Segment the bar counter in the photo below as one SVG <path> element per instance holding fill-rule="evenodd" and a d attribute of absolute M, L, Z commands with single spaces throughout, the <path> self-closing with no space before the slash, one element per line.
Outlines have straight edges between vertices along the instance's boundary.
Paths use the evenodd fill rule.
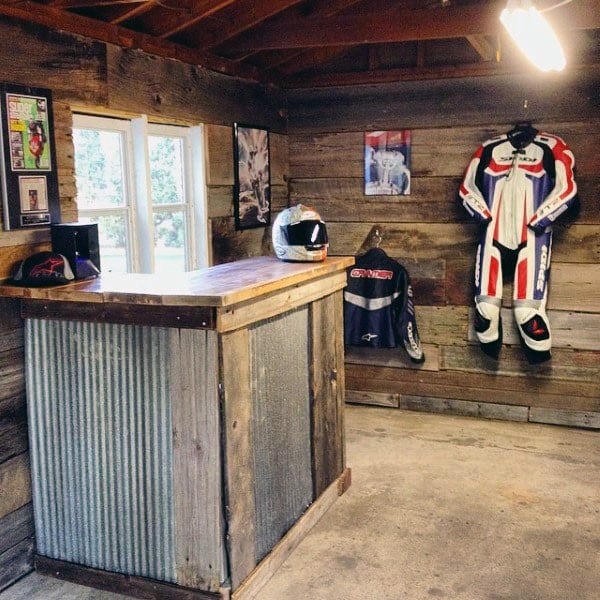
<path fill-rule="evenodd" d="M 251 598 L 350 482 L 350 471 L 345 466 L 343 420 L 344 378 L 342 292 L 351 258 L 331 258 L 322 263 L 286 263 L 262 256 L 179 275 L 110 275 L 51 288 L 0 287 L 1 296 L 19 298 L 25 325 L 25 362 L 38 571 L 92 586 L 146 598 Z"/>

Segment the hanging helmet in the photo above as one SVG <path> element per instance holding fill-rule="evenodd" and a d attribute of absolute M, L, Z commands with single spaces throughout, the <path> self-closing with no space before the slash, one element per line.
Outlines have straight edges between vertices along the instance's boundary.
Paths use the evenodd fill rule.
<path fill-rule="evenodd" d="M 327 256 L 328 240 L 326 227 L 320 216 L 314 209 L 299 204 L 283 211 L 278 215 L 272 229 L 272 240 L 275 253 L 278 258 L 285 261 L 306 262 L 315 262 L 325 260 Z"/>

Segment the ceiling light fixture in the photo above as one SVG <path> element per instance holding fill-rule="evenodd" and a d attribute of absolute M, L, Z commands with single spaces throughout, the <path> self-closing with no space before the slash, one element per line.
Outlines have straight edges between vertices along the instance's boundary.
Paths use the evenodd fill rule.
<path fill-rule="evenodd" d="M 508 0 L 508 4 L 500 16 L 500 20 L 519 48 L 533 64 L 543 71 L 562 71 L 566 64 L 565 56 L 557 36 L 550 25 L 540 12 L 533 5 L 532 0 Z M 571 1 L 562 2 L 546 10 L 551 10 Z"/>

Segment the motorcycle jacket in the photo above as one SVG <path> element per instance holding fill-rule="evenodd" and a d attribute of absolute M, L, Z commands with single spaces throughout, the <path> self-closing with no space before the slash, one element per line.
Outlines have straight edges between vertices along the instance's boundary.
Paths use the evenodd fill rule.
<path fill-rule="evenodd" d="M 417 328 L 412 289 L 406 269 L 379 248 L 374 248 L 356 259 L 355 265 L 347 269 L 347 286 L 344 292 L 344 337 L 346 346 L 362 346 L 378 348 L 404 347 L 413 362 L 424 362 L 424 356 Z"/>

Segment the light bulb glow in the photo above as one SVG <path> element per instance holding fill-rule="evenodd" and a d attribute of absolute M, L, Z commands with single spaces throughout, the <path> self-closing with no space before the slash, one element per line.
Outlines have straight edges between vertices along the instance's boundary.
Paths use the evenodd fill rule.
<path fill-rule="evenodd" d="M 521 1 L 509 0 L 508 7 L 501 12 L 500 20 L 516 44 L 532 63 L 543 71 L 561 71 L 566 65 L 564 53 L 556 35 L 547 21 L 532 5 L 529 0 Z"/>

